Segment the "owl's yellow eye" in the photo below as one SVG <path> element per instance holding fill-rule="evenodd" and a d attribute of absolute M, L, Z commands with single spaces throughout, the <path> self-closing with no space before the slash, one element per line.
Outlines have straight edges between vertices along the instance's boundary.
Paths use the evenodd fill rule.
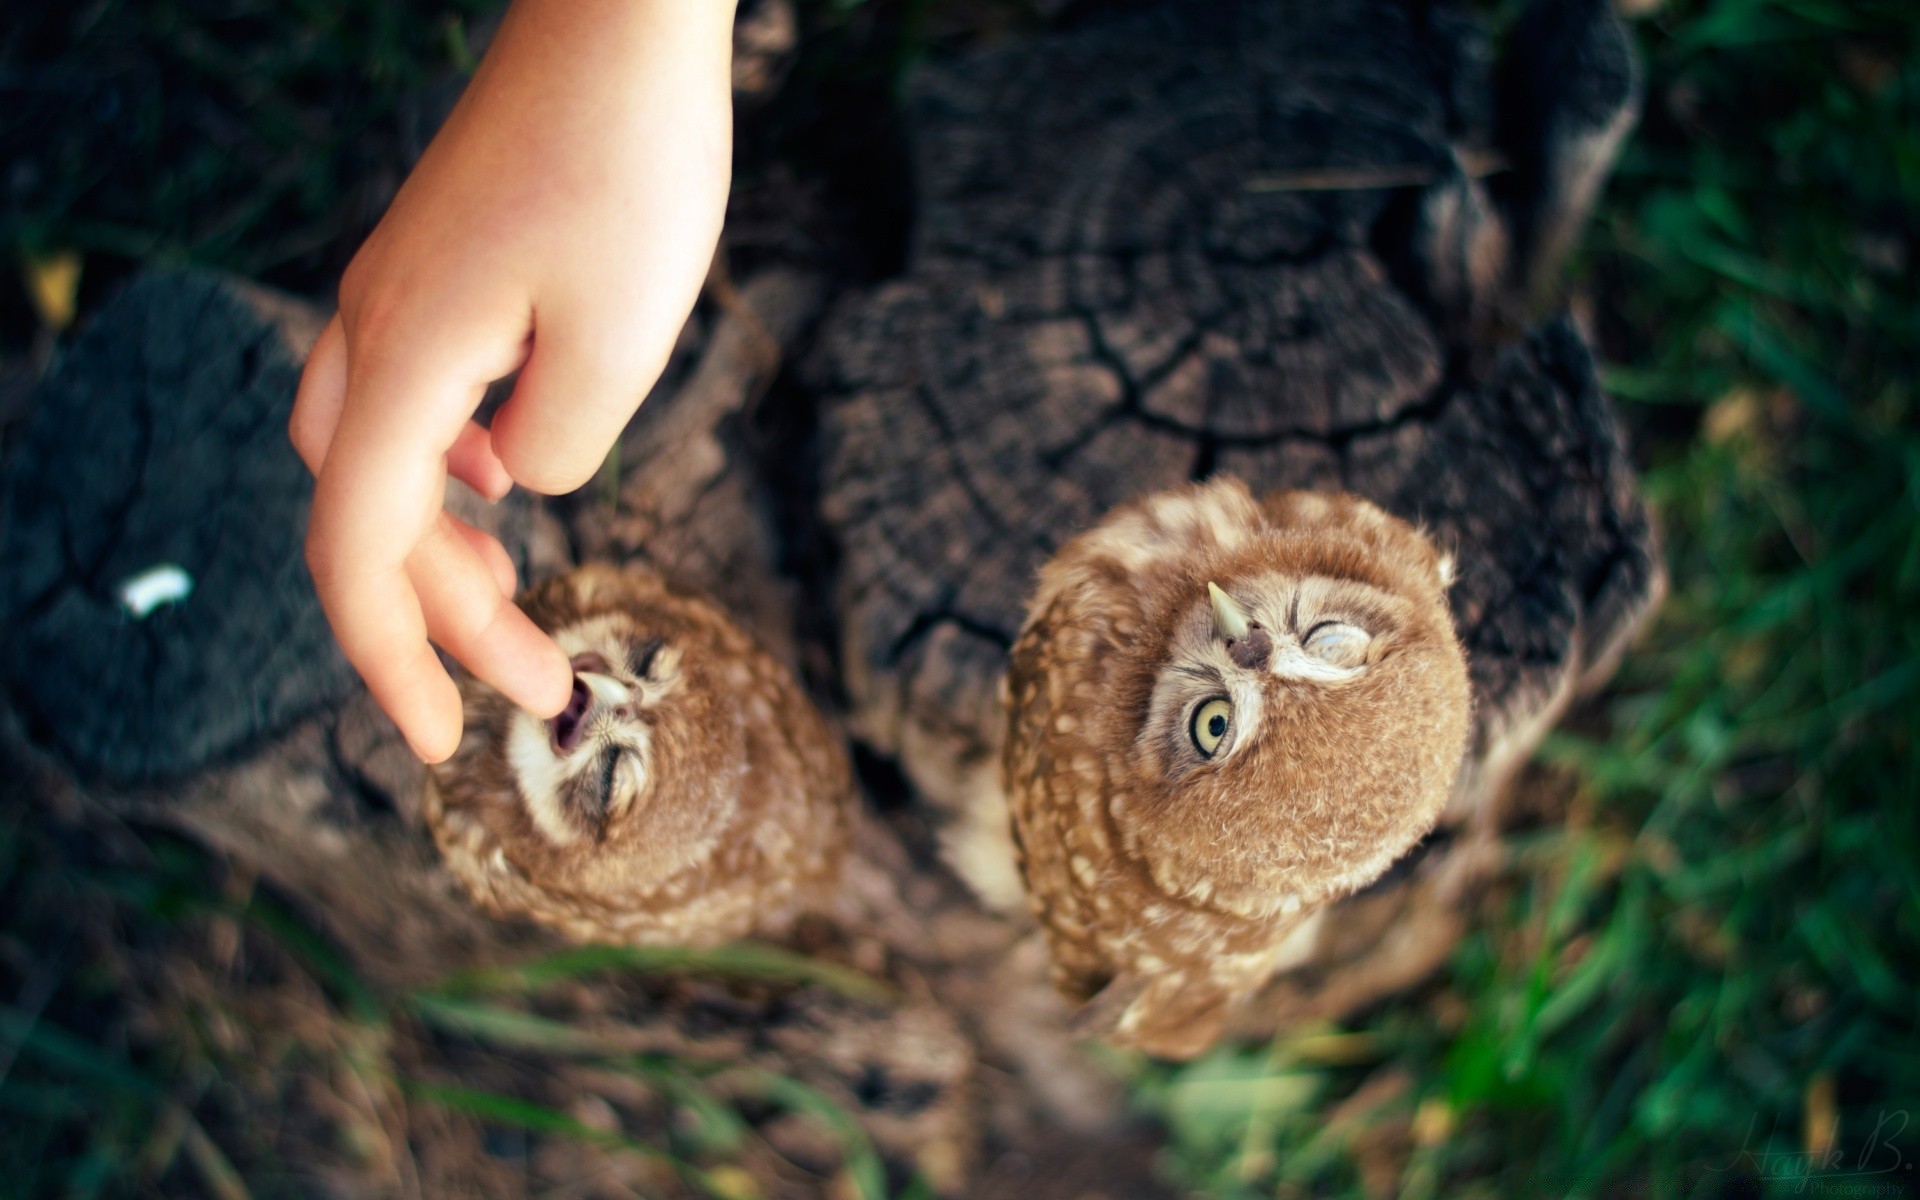
<path fill-rule="evenodd" d="M 1311 629 L 1302 646 L 1308 654 L 1337 667 L 1358 667 L 1363 663 L 1372 640 L 1371 636 L 1357 626 L 1337 621 L 1327 621 Z"/>
<path fill-rule="evenodd" d="M 1215 698 L 1205 702 L 1196 709 L 1190 722 L 1190 735 L 1193 743 L 1203 756 L 1211 757 L 1220 745 L 1230 727 L 1233 709 L 1231 701 L 1224 698 Z"/>

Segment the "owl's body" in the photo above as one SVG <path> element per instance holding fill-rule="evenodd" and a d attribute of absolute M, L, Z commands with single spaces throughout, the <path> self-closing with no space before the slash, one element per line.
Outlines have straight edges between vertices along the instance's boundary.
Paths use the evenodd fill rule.
<path fill-rule="evenodd" d="M 672 590 L 655 576 L 637 571 L 587 566 L 523 594 L 521 605 L 573 660 L 577 684 L 570 708 L 552 721 L 539 721 L 475 679 L 463 681 L 467 733 L 456 755 L 430 772 L 423 810 L 449 867 L 485 908 L 551 925 L 575 940 L 641 944 L 707 945 L 749 935 L 779 937 L 801 913 L 825 910 L 834 902 L 853 813 L 852 775 L 840 742 L 786 669 L 707 601 Z"/>
<path fill-rule="evenodd" d="M 1289 491 L 1258 502 L 1238 480 L 1222 479 L 1129 503 L 1063 548 L 1045 568 L 1009 668 L 1004 780 L 1021 870 L 1053 955 L 1055 981 L 1071 999 L 1089 1001 L 1088 1024 L 1156 1054 L 1187 1058 L 1211 1045 L 1232 1009 L 1283 964 L 1321 906 L 1372 881 L 1431 828 L 1445 803 L 1465 750 L 1470 702 L 1465 665 L 1445 601 L 1449 565 L 1416 530 L 1359 498 Z"/>

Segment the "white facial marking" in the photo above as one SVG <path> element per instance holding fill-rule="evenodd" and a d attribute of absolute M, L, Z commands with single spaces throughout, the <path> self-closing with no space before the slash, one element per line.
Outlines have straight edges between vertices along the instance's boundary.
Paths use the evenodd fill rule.
<path fill-rule="evenodd" d="M 1377 635 L 1361 625 L 1351 608 L 1353 595 L 1378 592 L 1366 584 L 1318 576 L 1294 577 L 1272 571 L 1243 581 L 1235 589 L 1239 596 L 1250 600 L 1249 615 L 1273 635 L 1273 647 L 1266 669 L 1274 676 L 1294 681 L 1331 684 L 1353 679 L 1366 670 L 1368 653 Z"/>
<path fill-rule="evenodd" d="M 1364 669 L 1364 665 L 1341 666 L 1318 657 L 1298 645 L 1288 644 L 1276 648 L 1270 661 L 1269 670 L 1278 677 L 1298 681 L 1332 683 L 1354 678 Z"/>
<path fill-rule="evenodd" d="M 621 745 L 631 748 L 633 752 L 622 754 L 617 762 L 612 795 L 609 801 L 609 815 L 619 815 L 627 811 L 634 799 L 643 794 L 646 781 L 647 743 L 643 737 L 636 748 L 630 740 L 622 739 Z"/>
<path fill-rule="evenodd" d="M 547 724 L 524 710 L 517 710 L 511 718 L 507 742 L 507 757 L 534 825 L 551 842 L 562 847 L 579 841 L 580 833 L 563 815 L 559 796 L 561 786 L 572 773 L 567 762 L 553 753 Z"/>
<path fill-rule="evenodd" d="M 619 750 L 607 810 L 613 817 L 624 813 L 647 791 L 651 744 L 647 725 L 630 717 L 631 706 L 653 707 L 680 687 L 680 651 L 669 644 L 655 653 L 646 678 L 635 678 L 629 659 L 631 622 L 616 613 L 583 620 L 554 633 L 555 641 L 570 658 L 594 653 L 610 664 L 608 672 L 582 671 L 577 676 L 594 697 L 578 745 L 566 756 L 555 754 L 549 724 L 524 711 L 515 711 L 508 725 L 506 755 L 533 824 L 548 841 L 561 847 L 578 843 L 584 835 L 566 813 L 562 798 L 570 782 L 585 771 L 600 769 L 603 753 Z"/>

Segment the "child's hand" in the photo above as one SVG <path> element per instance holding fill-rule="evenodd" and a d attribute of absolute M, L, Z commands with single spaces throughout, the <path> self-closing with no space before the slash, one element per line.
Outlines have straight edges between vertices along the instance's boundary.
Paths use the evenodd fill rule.
<path fill-rule="evenodd" d="M 730 0 L 516 0 L 468 91 L 342 279 L 340 311 L 314 346 L 289 427 L 295 447 L 318 477 L 306 547 L 318 594 L 343 650 L 420 758 L 439 762 L 456 748 L 462 725 L 458 693 L 428 645 L 429 637 L 506 696 L 543 717 L 560 712 L 572 680 L 567 658 L 511 603 L 515 571 L 500 544 L 442 511 L 448 473 L 496 499 L 515 482 L 542 493 L 565 492 L 586 483 L 660 372 L 701 285 L 718 237 L 730 172 Z M 525 363 L 515 391 L 486 431 L 471 420 L 486 384 Z"/>

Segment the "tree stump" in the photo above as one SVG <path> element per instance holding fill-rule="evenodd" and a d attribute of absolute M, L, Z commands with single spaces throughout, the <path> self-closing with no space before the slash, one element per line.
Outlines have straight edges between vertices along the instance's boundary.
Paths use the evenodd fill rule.
<path fill-rule="evenodd" d="M 9 463 L 0 551 L 14 565 L 0 594 L 11 750 L 58 793 L 187 827 L 269 869 L 317 907 L 381 979 L 415 979 L 449 957 L 441 937 L 476 946 L 491 938 L 475 921 L 437 919 L 453 893 L 422 873 L 432 860 L 400 827 L 415 820 L 420 767 L 366 696 L 335 646 L 306 573 L 301 545 L 312 485 L 285 434 L 301 364 L 326 315 L 298 301 L 208 272 L 144 275 L 122 291 L 65 347 L 39 390 Z M 547 573 L 565 562 L 564 539 L 525 497 L 491 507 L 451 487 L 462 514 L 502 538 L 523 573 Z M 176 584 L 158 601 L 137 591 L 171 571 Z"/>
<path fill-rule="evenodd" d="M 999 681 L 1033 578 L 1056 548 L 1123 500 L 1222 471 L 1240 475 L 1256 489 L 1350 489 L 1426 528 L 1457 560 L 1453 604 L 1476 690 L 1473 744 L 1445 822 L 1475 836 L 1439 836 L 1423 858 L 1331 914 L 1316 955 L 1265 1011 L 1338 1015 L 1420 977 L 1444 960 L 1462 889 L 1492 862 L 1493 800 L 1576 692 L 1603 679 L 1660 588 L 1653 534 L 1585 341 L 1565 316 L 1510 333 L 1582 220 L 1634 110 L 1634 74 L 1623 31 L 1605 3 L 1544 1 L 1520 23 L 1503 72 L 1476 26 L 1440 5 L 1194 2 L 1092 24 L 1073 34 L 981 52 L 924 72 L 908 98 L 916 154 L 917 222 L 906 275 L 836 312 L 819 363 L 829 448 L 823 507 L 840 543 L 841 654 L 859 736 L 900 763 L 920 793 L 948 812 L 950 857 L 988 898 L 1021 908 L 998 797 Z M 1416 906 L 1424 915 L 1417 936 L 1392 936 Z"/>
<path fill-rule="evenodd" d="M 543 931 L 491 919 L 469 901 L 440 862 L 418 811 L 425 772 L 334 650 L 300 556 L 311 483 L 285 438 L 299 367 L 325 314 L 247 284 L 192 271 L 143 276 L 96 313 L 44 380 L 8 467 L 0 548 L 25 570 L 8 574 L 1 616 L 7 704 L 0 716 L 0 766 L 24 794 L 73 819 L 99 815 L 184 831 L 249 865 L 336 940 L 362 981 L 391 992 L 432 984 L 461 969 L 517 963 L 561 948 Z M 971 1048 L 943 1008 L 907 991 L 882 1001 L 802 984 L 582 985 L 568 993 L 568 1026 L 583 1040 L 624 1054 L 662 1054 L 797 1080 L 855 1116 L 891 1168 L 955 1192 L 978 1154 Z M 821 281 L 780 270 L 746 284 L 716 321 L 700 315 L 641 428 L 655 431 L 629 459 L 625 507 L 582 519 L 581 536 L 618 555 L 625 536 L 644 536 L 650 566 L 730 599 L 778 647 L 777 599 L 755 485 L 726 434 L 768 369 L 769 329 L 789 338 L 823 300 Z M 543 504 L 518 495 L 491 507 L 451 486 L 460 515 L 503 540 L 525 580 L 569 567 L 573 537 Z M 838 1145 L 809 1123 L 773 1120 L 762 1133 L 768 1147 L 830 1173 Z M 122 584 L 161 565 L 193 584 L 162 593 L 168 602 L 128 602 Z M 812 948 L 870 970 L 890 968 L 859 943 L 830 938 Z M 556 1157 L 560 1177 L 585 1179 L 608 1166 L 603 1153 Z M 592 1075 L 586 1066 L 564 1065 L 549 1083 Z"/>
<path fill-rule="evenodd" d="M 1045 1004 L 1044 961 L 1022 917 L 984 909 L 922 849 L 921 826 L 990 818 L 1000 717 L 995 692 L 1033 573 L 1057 545 L 1128 496 L 1225 470 L 1265 487 L 1351 488 L 1425 525 L 1456 554 L 1455 615 L 1468 648 L 1478 704 L 1474 747 L 1446 825 L 1419 856 L 1337 910 L 1311 962 L 1275 982 L 1263 1020 L 1349 1011 L 1437 966 L 1461 921 L 1460 893 L 1497 857 L 1497 793 L 1576 691 L 1601 679 L 1660 586 L 1651 530 L 1584 340 L 1564 316 L 1523 329 L 1527 302 L 1580 224 L 1633 108 L 1633 73 L 1621 32 L 1600 0 L 1542 3 L 1518 26 L 1508 66 L 1496 67 L 1477 28 L 1443 6 L 1177 0 L 929 67 L 909 88 L 919 201 L 906 274 L 829 316 L 804 389 L 786 379 L 779 402 L 822 405 L 821 517 L 837 543 L 839 674 L 859 737 L 903 767 L 921 799 L 866 831 L 865 857 L 924 936 L 883 956 L 913 999 L 888 1009 L 787 992 L 700 1011 L 693 1029 L 670 1002 L 582 1003 L 577 1022 L 651 1046 L 741 1054 L 809 1081 L 853 1110 L 892 1164 L 916 1164 L 957 1193 L 979 1143 L 1028 1147 L 1033 1169 L 985 1168 L 993 1194 L 1053 1194 L 1091 1161 L 1140 1164 L 1150 1149 L 1113 1132 L 1117 1097 Z M 66 347 L 7 449 L 0 591 L 0 761 L 26 791 L 67 813 L 103 812 L 183 829 L 255 865 L 330 933 L 369 981 L 392 989 L 553 948 L 541 933 L 488 920 L 453 887 L 418 819 L 421 769 L 334 652 L 300 563 L 309 481 L 283 438 L 298 368 L 322 314 L 231 280 L 191 273 L 153 276 L 131 286 Z M 804 591 L 779 566 L 812 543 L 792 537 L 789 447 L 756 448 L 742 430 L 772 371 L 808 345 L 832 284 L 823 274 L 778 266 L 711 292 L 605 482 L 559 504 L 463 501 L 462 515 L 501 536 L 527 579 L 565 568 L 575 555 L 638 559 L 720 598 L 764 641 L 822 674 L 793 618 Z M 751 1036 L 779 1011 L 793 1019 L 788 1040 Z"/>

